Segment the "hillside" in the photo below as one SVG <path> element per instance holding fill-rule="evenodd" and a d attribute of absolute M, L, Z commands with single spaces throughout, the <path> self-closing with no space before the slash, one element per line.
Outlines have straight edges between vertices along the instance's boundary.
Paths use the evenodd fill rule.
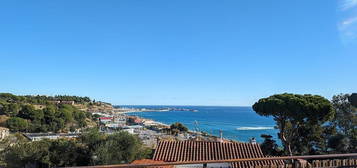
<path fill-rule="evenodd" d="M 13 132 L 65 132 L 74 131 L 81 128 L 92 127 L 96 125 L 92 118 L 91 112 L 96 110 L 109 111 L 111 110 L 111 105 L 106 103 L 98 102 L 93 102 L 89 97 L 67 96 L 39 96 L 41 95 L 33 96 L 29 95 L 23 96 L 18 96 L 8 93 L 0 93 L 0 125 L 7 127 Z"/>
<path fill-rule="evenodd" d="M 112 113 L 114 109 L 112 105 L 110 103 L 100 102 L 92 102 L 88 103 L 74 104 L 75 107 L 83 111 L 90 112 L 88 113 L 98 112 L 111 114 Z"/>

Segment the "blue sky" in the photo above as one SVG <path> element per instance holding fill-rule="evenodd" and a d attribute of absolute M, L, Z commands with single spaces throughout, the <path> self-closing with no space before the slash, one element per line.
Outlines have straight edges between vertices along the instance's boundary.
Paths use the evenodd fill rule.
<path fill-rule="evenodd" d="M 44 94 L 48 95 L 65 94 L 86 96 L 116 104 L 154 104 L 177 105 L 251 105 L 260 98 L 282 92 L 319 94 L 328 98 L 335 94 L 357 92 L 357 0 L 301 0 L 297 1 L 275 0 L 252 0 L 246 1 L 238 0 L 150 0 L 108 0 L 104 1 L 84 0 L 0 1 L 0 92 L 11 92 L 17 94 Z"/>

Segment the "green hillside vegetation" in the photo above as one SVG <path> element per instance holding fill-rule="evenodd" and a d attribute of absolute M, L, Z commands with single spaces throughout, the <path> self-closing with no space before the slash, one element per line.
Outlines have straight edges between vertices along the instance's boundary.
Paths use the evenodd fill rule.
<path fill-rule="evenodd" d="M 52 96 L 38 95 L 33 95 L 17 96 L 10 93 L 0 93 L 0 101 L 22 103 L 37 104 L 46 105 L 44 104 L 48 104 L 52 103 L 49 101 L 74 101 L 75 103 L 79 103 L 83 104 L 84 103 L 89 103 L 93 101 L 88 97 L 73 96 L 61 95 Z"/>
<path fill-rule="evenodd" d="M 73 105 L 75 106 L 75 107 L 83 111 L 94 112 L 111 113 L 113 110 L 113 106 L 111 104 L 103 102 L 99 102 L 91 101 L 93 102 L 78 104 L 79 103 Z"/>
<path fill-rule="evenodd" d="M 32 165 L 34 167 L 41 167 L 45 168 L 52 167 L 79 166 L 128 163 L 136 159 L 148 158 L 152 152 L 151 149 L 145 148 L 137 137 L 126 132 L 119 132 L 111 135 L 107 135 L 100 133 L 95 129 L 93 129 L 82 135 L 79 139 L 75 140 L 57 139 L 59 140 L 45 140 L 30 142 L 22 142 L 6 148 L 1 155 L 0 160 L 3 160 L 4 166 L 11 168 L 23 167 Z"/>
<path fill-rule="evenodd" d="M 87 121 L 90 121 L 91 117 L 91 114 L 80 110 L 73 105 L 65 104 L 56 104 L 51 101 L 73 101 L 77 103 L 90 103 L 91 101 L 88 97 L 68 96 L 56 96 L 52 97 L 48 96 L 17 96 L 12 94 L 6 93 L 0 93 L 0 115 L 6 116 L 7 120 L 1 125 L 9 128 L 13 132 L 62 132 L 73 131 L 78 128 L 82 128 L 87 126 Z M 39 104 L 43 108 L 36 108 Z"/>

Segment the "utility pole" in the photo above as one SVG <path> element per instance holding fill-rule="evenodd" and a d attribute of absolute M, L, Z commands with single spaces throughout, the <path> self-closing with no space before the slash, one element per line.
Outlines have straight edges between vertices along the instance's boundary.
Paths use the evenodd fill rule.
<path fill-rule="evenodd" d="M 218 141 L 223 142 L 223 132 L 220 128 L 219 133 L 220 131 L 220 140 Z"/>
<path fill-rule="evenodd" d="M 199 124 L 197 120 L 194 121 L 195 128 L 194 128 L 196 135 L 196 139 L 199 140 L 200 139 L 199 135 L 200 129 L 199 128 Z"/>

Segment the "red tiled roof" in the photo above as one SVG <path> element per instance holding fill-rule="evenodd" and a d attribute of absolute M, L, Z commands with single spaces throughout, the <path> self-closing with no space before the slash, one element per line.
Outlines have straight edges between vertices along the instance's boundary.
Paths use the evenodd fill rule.
<path fill-rule="evenodd" d="M 169 162 L 190 161 L 220 160 L 232 159 L 249 158 L 260 158 L 264 157 L 259 144 L 240 143 L 234 142 L 219 142 L 197 141 L 160 141 L 154 154 L 153 159 L 154 160 Z M 250 161 L 248 162 L 240 162 L 232 163 L 232 167 L 246 167 L 258 165 L 281 165 L 284 163 L 281 161 Z"/>

